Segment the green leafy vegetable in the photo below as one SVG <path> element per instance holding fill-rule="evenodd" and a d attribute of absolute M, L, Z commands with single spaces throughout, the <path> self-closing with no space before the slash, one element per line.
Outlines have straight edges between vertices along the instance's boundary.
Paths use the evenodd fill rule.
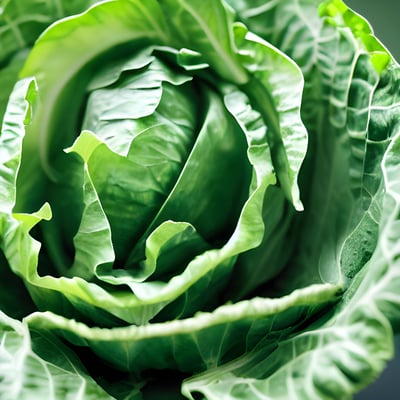
<path fill-rule="evenodd" d="M 0 350 L 1 381 L 0 386 L 3 399 L 29 399 L 52 398 L 100 399 L 113 399 L 88 374 L 82 366 L 77 356 L 57 338 L 43 331 L 31 330 L 24 324 L 0 312 L 0 330 L 2 338 Z"/>
<path fill-rule="evenodd" d="M 177 399 L 347 399 L 373 381 L 393 356 L 393 334 L 400 330 L 399 208 L 400 202 L 399 65 L 374 35 L 369 23 L 339 0 L 248 1 L 244 0 L 178 0 L 36 1 L 30 2 L 0 1 L 0 339 L 0 387 L 3 399 Z"/>

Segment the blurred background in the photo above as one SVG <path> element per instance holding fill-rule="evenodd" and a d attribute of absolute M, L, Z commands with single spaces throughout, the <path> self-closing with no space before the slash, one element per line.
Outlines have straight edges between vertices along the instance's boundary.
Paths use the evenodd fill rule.
<path fill-rule="evenodd" d="M 375 34 L 396 59 L 400 62 L 400 0 L 344 0 L 347 5 L 366 18 L 372 26 Z M 400 336 L 396 336 L 396 358 L 390 362 L 385 370 L 378 380 L 366 389 L 355 396 L 355 400 L 398 400 L 400 397 Z"/>

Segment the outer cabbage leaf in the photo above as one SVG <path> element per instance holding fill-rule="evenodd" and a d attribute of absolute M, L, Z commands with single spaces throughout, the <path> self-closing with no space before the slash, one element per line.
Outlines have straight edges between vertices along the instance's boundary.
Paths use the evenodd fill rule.
<path fill-rule="evenodd" d="M 398 288 L 400 283 L 399 252 L 398 240 L 399 234 L 400 187 L 399 182 L 399 158 L 400 134 L 397 134 L 386 153 L 382 165 L 385 182 L 386 193 L 383 202 L 378 244 L 371 258 L 361 271 L 355 277 L 342 299 L 334 308 L 304 330 L 281 341 L 273 348 L 269 342 L 261 343 L 254 350 L 230 363 L 190 379 L 184 383 L 183 393 L 193 400 L 192 393 L 202 393 L 207 399 L 232 398 L 247 398 L 280 399 L 292 398 L 307 399 L 351 399 L 353 394 L 375 380 L 393 354 L 393 328 L 398 332 L 400 319 L 399 307 L 400 299 Z"/>
<path fill-rule="evenodd" d="M 91 5 L 98 1 L 92 0 L 82 0 L 66 1 L 55 0 L 12 1 L 6 0 L 1 3 L 0 16 L 0 85 L 1 89 L 0 100 L 0 125 L 5 111 L 8 98 L 22 68 L 30 49 L 34 42 L 44 29 L 58 19 L 81 12 Z"/>
<path fill-rule="evenodd" d="M 293 259 L 297 267 L 290 268 L 277 285 L 284 292 L 315 282 L 326 281 L 335 282 L 342 281 L 346 285 L 370 257 L 375 247 L 378 230 L 381 179 L 380 163 L 384 153 L 396 131 L 394 116 L 398 110 L 387 103 L 395 104 L 398 90 L 396 64 L 374 36 L 367 22 L 350 10 L 340 1 L 301 1 L 299 6 L 298 2 L 249 2 L 231 0 L 230 4 L 237 9 L 240 17 L 249 27 L 295 60 L 304 74 L 305 82 L 301 115 L 309 133 L 309 149 L 300 177 L 305 212 L 297 216 L 300 239 Z M 294 37 L 302 38 L 300 46 Z"/>
<path fill-rule="evenodd" d="M 311 196 L 304 201 L 306 212 L 301 218 L 301 239 L 293 268 L 289 268 L 276 282 L 278 294 L 314 280 L 342 281 L 346 289 L 341 302 L 305 329 L 280 342 L 274 349 L 267 341 L 237 360 L 188 380 L 183 387 L 183 393 L 190 398 L 251 398 L 280 399 L 293 398 L 316 399 L 349 399 L 376 378 L 393 354 L 393 331 L 399 331 L 399 266 L 398 261 L 399 171 L 399 67 L 373 35 L 368 24 L 339 1 L 325 2 L 320 8 L 322 18 L 315 13 L 317 1 L 304 1 L 300 9 L 297 2 L 267 2 L 251 8 L 246 2 L 230 1 L 233 6 L 244 7 L 242 17 L 251 29 L 263 35 L 294 58 L 302 68 L 306 81 L 302 114 L 310 135 L 310 151 L 305 165 L 301 187 Z M 292 40 L 295 33 L 309 37 L 303 43 L 309 47 L 299 49 Z"/>
<path fill-rule="evenodd" d="M 41 313 L 34 313 L 27 317 L 28 324 L 33 328 L 48 331 L 54 331 L 63 336 L 76 345 L 88 346 L 103 359 L 120 370 L 129 371 L 137 375 L 142 371 L 148 369 L 175 369 L 185 372 L 197 372 L 215 367 L 253 349 L 261 341 L 268 340 L 273 347 L 281 340 L 294 332 L 298 327 L 339 299 L 340 288 L 329 284 L 323 284 L 305 288 L 278 299 L 258 298 L 221 306 L 209 313 L 198 313 L 190 318 L 147 324 L 140 326 L 132 326 L 109 329 L 91 327 L 49 312 Z"/>
<path fill-rule="evenodd" d="M 84 368 L 76 355 L 56 337 L 43 331 L 29 330 L 26 324 L 11 318 L 0 311 L 0 382 L 1 398 L 5 400 L 22 399 L 30 400 L 72 398 L 77 399 L 114 399 L 109 395 L 93 379 Z"/>

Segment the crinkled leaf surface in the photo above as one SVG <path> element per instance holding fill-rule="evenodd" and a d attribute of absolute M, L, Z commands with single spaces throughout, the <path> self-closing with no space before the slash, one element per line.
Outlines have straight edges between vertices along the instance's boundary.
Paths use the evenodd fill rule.
<path fill-rule="evenodd" d="M 362 271 L 356 276 L 342 300 L 333 310 L 305 330 L 277 343 L 275 347 L 269 342 L 263 343 L 247 354 L 230 363 L 190 379 L 183 385 L 183 392 L 192 399 L 191 393 L 202 393 L 208 399 L 219 399 L 227 396 L 234 397 L 272 399 L 299 398 L 310 399 L 351 399 L 353 394 L 374 380 L 384 367 L 385 363 L 393 356 L 393 328 L 399 330 L 399 314 L 398 309 L 400 300 L 398 288 L 400 276 L 398 253 L 400 191 L 398 171 L 399 165 L 399 151 L 400 136 L 396 135 L 384 158 L 383 169 L 387 191 L 384 199 L 382 212 L 383 216 L 380 226 L 380 236 L 376 250 Z"/>
<path fill-rule="evenodd" d="M 52 23 L 63 17 L 84 11 L 88 7 L 98 1 L 92 0 L 75 0 L 71 1 L 59 0 L 49 0 L 43 1 L 39 0 L 27 1 L 3 1 L 0 6 L 0 85 L 1 89 L 0 100 L 0 123 L 1 123 L 5 110 L 8 98 L 17 79 L 20 71 L 32 45 L 42 31 Z"/>
<path fill-rule="evenodd" d="M 91 348 L 96 354 L 129 375 L 118 373 L 100 383 L 118 398 L 140 398 L 139 389 L 147 384 L 137 373 L 155 368 L 173 368 L 193 376 L 182 383 L 182 394 L 188 398 L 346 399 L 373 381 L 393 354 L 392 335 L 400 330 L 399 190 L 399 67 L 374 36 L 368 23 L 337 0 L 246 1 L 126 0 L 106 1 L 76 17 L 58 21 L 40 37 L 30 55 L 6 108 L 0 141 L 0 237 L 2 278 L 16 273 L 16 293 L 21 293 L 21 277 L 40 311 L 29 315 L 23 323 L 1 314 L 2 338 L 0 352 L 8 366 L 22 359 L 25 374 L 12 376 L 8 367 L 0 384 L 13 391 L 15 381 L 22 392 L 45 399 L 49 387 L 61 399 L 67 390 L 85 398 L 108 396 L 85 373 L 73 354 L 53 336 L 54 332 L 75 345 Z M 207 99 L 201 112 L 199 136 L 188 157 L 188 165 L 198 165 L 198 176 L 184 169 L 139 246 L 146 258 L 138 263 L 144 275 L 133 277 L 129 270 L 111 268 L 114 255 L 112 232 L 90 165 L 90 157 L 101 148 L 105 154 L 127 157 L 134 135 L 111 137 L 102 128 L 131 110 L 93 101 L 107 118 L 104 125 L 92 124 L 80 135 L 78 124 L 88 87 L 102 90 L 124 78 L 133 64 L 144 72 L 154 59 L 148 45 L 167 54 L 162 62 L 178 62 L 181 74 L 192 76 L 208 88 L 195 101 Z M 57 242 L 46 250 L 37 229 L 58 213 L 57 208 L 47 205 L 46 193 L 70 158 L 82 172 L 63 175 L 81 187 L 75 214 L 82 218 L 76 237 L 76 265 L 64 275 L 65 257 L 49 261 L 51 251 L 58 254 Z M 0 20 L 0 43 L 5 56 L 1 77 L 8 92 L 26 55 L 16 52 L 26 47 L 36 22 L 32 22 L 46 7 L 61 6 L 44 12 L 43 28 L 67 2 L 31 2 L 38 14 L 30 13 L 25 32 L 23 2 L 5 1 Z M 214 175 L 229 176 L 221 167 L 220 158 L 235 177 L 240 169 L 252 170 L 244 175 L 248 192 L 241 199 L 228 235 L 218 246 L 203 233 L 213 231 L 218 213 L 204 219 L 200 200 L 207 189 L 232 199 L 236 187 L 208 186 L 203 174 L 210 164 Z M 171 257 L 182 239 L 189 255 L 183 266 L 175 266 Z M 228 144 L 247 153 L 239 165 L 223 155 Z M 115 61 L 99 79 L 89 79 L 108 57 Z M 139 55 L 118 67 L 118 51 L 133 52 Z M 159 99 L 158 83 L 145 108 L 151 113 Z M 159 71 L 150 70 L 137 81 L 154 83 Z M 1 307 L 10 308 L 10 288 L 0 296 Z M 178 195 L 188 190 L 202 189 L 181 203 Z M 23 307 L 11 315 L 21 318 L 32 309 Z M 184 376 L 174 376 L 173 397 Z M 89 352 L 73 347 L 83 358 Z M 46 234 L 50 239 L 57 223 Z M 226 299 L 239 301 L 222 305 Z"/>
<path fill-rule="evenodd" d="M 199 313 L 190 318 L 158 323 L 110 329 L 91 328 L 81 323 L 50 313 L 35 313 L 28 317 L 29 324 L 39 329 L 54 330 L 63 335 L 77 345 L 88 345 L 98 354 L 120 369 L 137 373 L 146 368 L 166 369 L 171 368 L 187 372 L 195 372 L 214 367 L 252 349 L 263 337 L 274 343 L 288 335 L 299 325 L 330 303 L 336 302 L 340 288 L 329 284 L 312 286 L 292 293 L 279 299 L 257 298 L 222 306 L 210 313 Z"/>
<path fill-rule="evenodd" d="M 93 379 L 83 367 L 77 356 L 56 337 L 43 331 L 29 330 L 26 324 L 11 318 L 0 311 L 0 382 L 1 398 L 5 400 L 21 399 L 21 400 L 74 398 L 75 399 L 113 399 Z"/>
<path fill-rule="evenodd" d="M 397 113 L 396 101 L 398 94 L 396 64 L 391 60 L 392 66 L 381 72 L 381 65 L 388 65 L 388 54 L 374 37 L 367 23 L 351 11 L 340 1 L 326 2 L 317 1 L 283 2 L 250 3 L 245 1 L 229 1 L 231 5 L 238 10 L 239 15 L 252 30 L 271 42 L 296 61 L 302 70 L 305 80 L 301 114 L 309 134 L 309 149 L 300 179 L 305 210 L 299 217 L 300 238 L 294 259 L 297 266 L 291 270 L 296 272 L 282 277 L 282 285 L 288 290 L 322 280 L 331 282 L 351 279 L 369 258 L 376 244 L 381 198 L 381 179 L 380 163 L 382 156 L 397 128 L 393 115 Z M 303 37 L 300 44 L 293 37 Z M 294 285 L 287 288 L 288 280 Z M 392 121 L 389 130 L 387 121 Z"/>
<path fill-rule="evenodd" d="M 11 266 L 29 282 L 32 295 L 43 308 L 54 304 L 54 310 L 77 308 L 79 320 L 84 315 L 100 323 L 113 323 L 116 317 L 129 322 L 143 323 L 153 317 L 170 302 L 179 301 L 172 307 L 173 314 L 188 315 L 197 310 L 204 301 L 212 301 L 211 290 L 216 294 L 226 283 L 237 255 L 260 244 L 263 232 L 262 212 L 264 193 L 276 181 L 270 157 L 267 137 L 260 146 L 261 137 L 253 137 L 251 132 L 245 132 L 244 136 L 231 117 L 220 119 L 224 113 L 222 104 L 218 104 L 217 96 L 212 93 L 207 97 L 209 107 L 197 143 L 188 159 L 193 165 L 193 170 L 205 153 L 211 158 L 202 164 L 205 172 L 212 166 L 215 170 L 213 177 L 226 170 L 239 176 L 245 168 L 236 162 L 236 157 L 225 157 L 225 151 L 239 151 L 245 139 L 250 149 L 249 160 L 255 171 L 257 179 L 246 202 L 233 205 L 243 207 L 236 225 L 232 226 L 233 234 L 223 247 L 205 252 L 188 264 L 182 273 L 165 282 L 145 282 L 139 285 L 127 279 L 123 282 L 130 290 L 109 291 L 93 282 L 88 282 L 76 276 L 71 278 L 46 275 L 40 276 L 37 265 L 39 259 L 38 244 L 26 235 L 28 225 L 11 223 L 7 229 L 5 248 L 14 248 L 14 261 Z M 58 60 L 67 71 L 61 82 L 52 65 L 55 60 L 48 55 L 65 40 L 66 46 L 86 69 L 85 60 L 98 54 L 112 46 L 128 40 L 135 42 L 140 40 L 165 42 L 169 37 L 160 33 L 166 22 L 154 1 L 144 6 L 135 1 L 127 3 L 103 3 L 80 16 L 57 23 L 42 36 L 31 53 L 22 73 L 38 75 L 37 83 L 42 101 L 35 112 L 35 118 L 27 128 L 26 136 L 23 128 L 18 131 L 20 143 L 16 142 L 16 146 L 23 144 L 24 152 L 32 152 L 37 158 L 23 160 L 18 173 L 19 180 L 17 210 L 24 210 L 24 205 L 31 209 L 37 199 L 26 194 L 36 184 L 35 193 L 45 193 L 46 180 L 38 173 L 38 182 L 31 178 L 29 172 L 41 158 L 44 169 L 51 175 L 56 172 L 48 163 L 48 156 L 59 147 L 57 142 L 62 135 L 58 131 L 56 143 L 50 135 L 55 128 L 52 123 L 64 109 L 62 100 L 83 77 L 74 74 L 78 67 L 69 55 L 65 60 Z M 225 214 L 228 200 L 220 200 L 235 197 L 236 185 L 222 185 L 220 180 L 211 180 L 212 188 L 203 177 L 203 169 L 198 167 L 195 175 L 186 167 L 156 219 L 159 223 L 167 219 L 179 220 L 188 218 L 206 236 L 215 232 L 214 223 Z M 218 211 L 208 220 L 202 217 L 203 203 L 191 194 L 181 203 L 177 194 L 183 198 L 193 190 L 194 183 L 199 194 L 201 185 L 205 185 L 204 190 L 210 190 L 219 202 L 214 205 Z M 280 56 L 288 65 L 296 90 L 301 87 L 302 80 L 299 71 L 282 55 L 275 49 L 266 47 L 266 51 L 278 62 Z M 94 33 L 98 30 L 104 31 L 103 20 L 105 16 L 109 27 L 120 31 L 120 35 L 113 36 L 102 42 Z M 75 47 L 76 37 L 85 31 L 87 44 L 92 41 L 91 55 Z M 110 262 L 109 251 L 104 259 L 93 262 L 98 265 Z M 128 15 L 141 22 L 133 30 Z M 206 287 L 210 291 L 208 300 L 200 295 Z M 292 94 L 283 92 L 281 99 L 282 104 Z M 232 139 L 225 138 L 225 132 L 232 132 Z M 293 125 L 298 129 L 299 119 L 294 118 Z M 265 44 L 259 43 L 258 48 L 261 53 Z M 102 211 L 97 204 L 95 215 Z M 208 152 L 210 147 L 221 152 Z M 49 63 L 43 63 L 44 57 L 48 57 Z M 206 139 L 208 134 L 215 131 L 211 138 Z M 227 221 L 221 220 L 220 225 L 226 225 Z M 86 222 L 89 214 L 83 213 Z M 200 46 L 194 40 L 193 47 Z M 269 84 L 260 81 L 261 86 Z M 88 205 L 96 204 L 89 200 Z M 84 230 L 88 232 L 85 221 Z"/>

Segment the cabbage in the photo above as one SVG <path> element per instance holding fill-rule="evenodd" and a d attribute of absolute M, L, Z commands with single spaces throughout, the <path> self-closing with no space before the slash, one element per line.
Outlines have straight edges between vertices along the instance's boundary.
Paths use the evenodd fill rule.
<path fill-rule="evenodd" d="M 348 399 L 375 380 L 393 356 L 393 335 L 400 330 L 400 140 L 399 65 L 373 33 L 367 21 L 338 0 L 195 0 L 25 1 L 11 0 L 0 2 L 0 186 L 0 391 L 2 399 L 279 399 Z"/>

